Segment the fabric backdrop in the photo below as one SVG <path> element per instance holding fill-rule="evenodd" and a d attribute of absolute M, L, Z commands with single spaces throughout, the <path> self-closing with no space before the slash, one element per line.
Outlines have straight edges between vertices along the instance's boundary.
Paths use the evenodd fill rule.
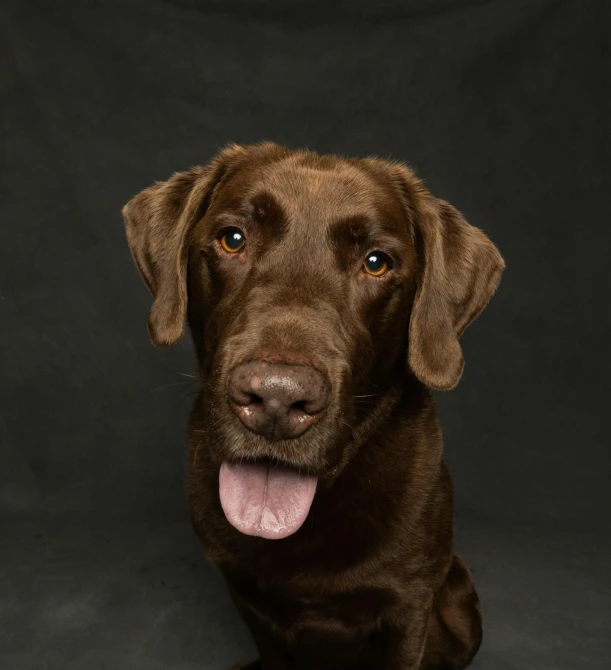
<path fill-rule="evenodd" d="M 611 103 L 611 5 L 604 0 L 354 0 L 136 0 L 120 2 L 5 0 L 0 7 L 1 98 L 0 111 L 0 610 L 0 668 L 223 668 L 254 655 L 252 644 L 230 605 L 219 576 L 208 567 L 190 530 L 183 486 L 185 421 L 192 400 L 194 363 L 188 337 L 167 351 L 150 347 L 145 326 L 150 297 L 130 258 L 120 214 L 121 206 L 140 189 L 179 170 L 208 161 L 225 143 L 269 140 L 326 153 L 391 157 L 410 163 L 435 195 L 449 200 L 496 243 L 508 264 L 499 292 L 463 338 L 466 372 L 456 391 L 438 395 L 448 463 L 455 480 L 459 548 L 474 568 L 486 615 L 486 639 L 475 668 L 608 668 L 610 652 L 611 452 L 608 435 L 611 316 L 609 302 Z"/>

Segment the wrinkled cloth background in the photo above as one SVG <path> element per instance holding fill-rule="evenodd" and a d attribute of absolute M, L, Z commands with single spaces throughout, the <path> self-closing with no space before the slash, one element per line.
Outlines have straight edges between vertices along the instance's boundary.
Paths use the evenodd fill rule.
<path fill-rule="evenodd" d="M 473 667 L 478 670 L 608 669 L 611 655 L 609 379 L 609 302 L 611 103 L 610 4 L 604 0 L 411 0 L 407 1 L 137 0 L 121 2 L 5 0 L 0 7 L 0 664 L 3 670 L 58 669 L 224 669 L 255 656 L 253 644 L 229 601 L 220 576 L 208 566 L 190 528 L 184 492 L 184 425 L 192 398 L 194 362 L 188 337 L 171 350 L 150 347 L 144 323 L 151 299 L 129 255 L 119 210 L 132 195 L 149 184 L 208 159 L 226 142 L 272 141 L 350 155 L 378 154 L 410 162 L 436 195 L 451 201 L 498 245 L 508 265 L 499 293 L 462 339 L 467 365 L 458 389 L 438 397 L 448 460 L 456 484 L 457 546 L 473 567 L 485 614 L 485 643 Z"/>

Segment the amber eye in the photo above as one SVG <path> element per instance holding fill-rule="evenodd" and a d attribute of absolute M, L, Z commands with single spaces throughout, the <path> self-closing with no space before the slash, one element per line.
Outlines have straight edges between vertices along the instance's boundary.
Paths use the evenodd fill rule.
<path fill-rule="evenodd" d="M 363 270 L 368 274 L 377 277 L 384 275 L 389 269 L 389 260 L 382 252 L 374 251 L 368 255 L 363 264 Z"/>
<path fill-rule="evenodd" d="M 243 247 L 246 241 L 243 233 L 238 228 L 232 228 L 223 234 L 220 239 L 220 244 L 224 251 L 234 254 L 240 251 Z"/>

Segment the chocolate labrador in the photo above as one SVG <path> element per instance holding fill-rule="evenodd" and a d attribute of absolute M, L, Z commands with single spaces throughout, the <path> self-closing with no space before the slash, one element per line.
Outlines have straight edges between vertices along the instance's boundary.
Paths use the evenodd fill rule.
<path fill-rule="evenodd" d="M 210 560 L 220 569 L 236 607 L 250 630 L 261 659 L 235 668 L 285 670 L 301 659 L 336 667 L 405 670 L 466 667 L 477 652 L 482 638 L 480 605 L 468 567 L 453 551 L 453 486 L 443 459 L 442 438 L 430 389 L 450 390 L 459 382 L 464 362 L 458 338 L 487 304 L 500 280 L 505 262 L 484 233 L 468 224 L 454 207 L 433 197 L 407 166 L 375 158 L 350 159 L 264 144 L 226 147 L 209 165 L 182 172 L 139 193 L 123 209 L 131 254 L 154 298 L 147 326 L 154 345 L 169 346 L 181 336 L 187 319 L 198 358 L 199 393 L 190 417 L 188 436 L 188 493 L 192 522 Z"/>

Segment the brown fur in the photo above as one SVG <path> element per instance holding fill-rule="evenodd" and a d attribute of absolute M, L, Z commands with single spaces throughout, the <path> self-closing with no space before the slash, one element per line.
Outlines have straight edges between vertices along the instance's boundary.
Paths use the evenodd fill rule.
<path fill-rule="evenodd" d="M 454 554 L 452 484 L 444 460 L 434 401 L 428 389 L 451 389 L 459 382 L 464 362 L 458 338 L 489 301 L 505 266 L 496 248 L 481 231 L 469 225 L 452 206 L 433 197 L 406 166 L 377 159 L 344 159 L 267 144 L 228 147 L 208 166 L 181 173 L 140 193 L 123 208 L 128 239 L 135 261 L 155 299 L 148 319 L 151 338 L 156 345 L 169 345 L 181 336 L 187 316 L 199 363 L 200 392 L 190 417 L 188 447 L 188 493 L 193 524 L 211 561 L 221 570 L 236 606 L 251 631 L 265 670 L 284 670 L 301 657 L 345 667 L 414 670 L 421 668 L 462 668 L 469 664 L 481 643 L 481 610 L 468 567 Z M 273 442 L 246 430 L 227 405 L 227 378 L 234 366 L 249 359 L 311 365 L 329 378 L 333 393 L 325 416 L 300 437 Z M 243 535 L 227 522 L 219 502 L 218 477 L 221 462 L 242 458 L 279 460 L 318 476 L 320 484 L 305 524 L 292 536 L 276 541 Z M 393 260 L 391 270 L 379 279 L 362 272 L 362 261 L 374 248 L 387 252 Z M 247 235 L 244 251 L 233 256 L 222 251 L 218 239 L 227 225 L 239 227 Z M 237 667 L 260 668 L 260 661 Z"/>

